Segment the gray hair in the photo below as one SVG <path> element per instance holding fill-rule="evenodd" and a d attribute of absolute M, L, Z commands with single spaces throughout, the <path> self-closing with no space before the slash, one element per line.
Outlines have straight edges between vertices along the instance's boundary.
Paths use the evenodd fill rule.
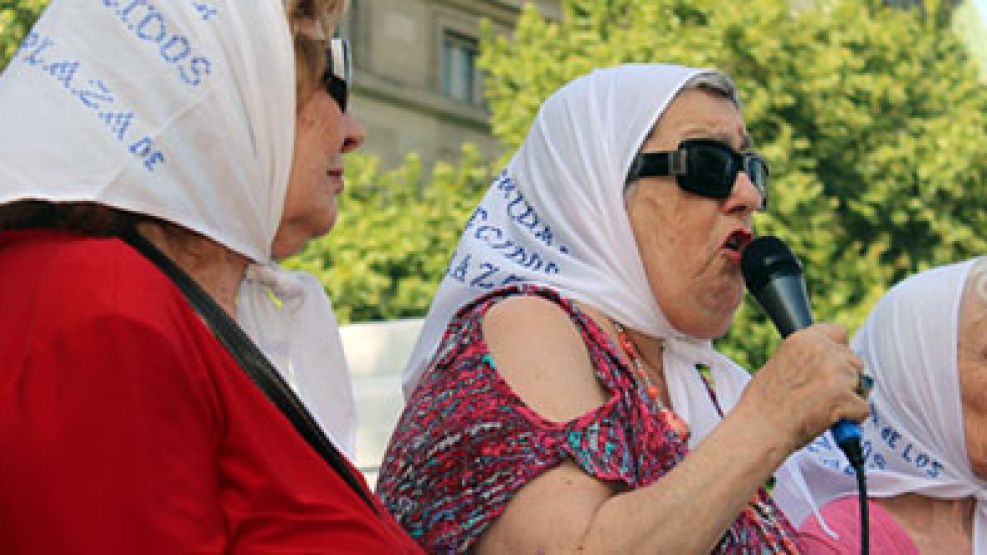
<path fill-rule="evenodd" d="M 717 71 L 706 71 L 690 78 L 683 86 L 679 94 L 683 91 L 694 89 L 698 89 L 729 99 L 739 109 L 743 108 L 737 95 L 737 89 L 733 82 L 727 75 Z"/>
<path fill-rule="evenodd" d="M 741 103 L 737 95 L 737 89 L 733 82 L 727 75 L 717 71 L 709 70 L 693 76 L 684 83 L 680 90 L 674 97 L 677 97 L 686 91 L 696 89 L 701 90 L 710 94 L 730 100 L 739 110 L 743 109 Z M 661 119 L 660 115 L 655 121 L 652 126 L 645 141 L 652 137 Z M 644 145 L 643 141 L 638 150 L 639 153 Z"/>
<path fill-rule="evenodd" d="M 967 287 L 973 289 L 976 293 L 978 299 L 983 303 L 987 303 L 987 255 L 976 261 L 970 271 L 967 281 Z"/>

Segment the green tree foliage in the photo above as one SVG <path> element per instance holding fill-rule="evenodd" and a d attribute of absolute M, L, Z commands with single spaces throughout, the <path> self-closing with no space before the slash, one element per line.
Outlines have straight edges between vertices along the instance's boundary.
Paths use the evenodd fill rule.
<path fill-rule="evenodd" d="M 4 68 L 16 50 L 22 39 L 41 12 L 48 3 L 48 0 L 0 0 L 0 72 Z"/>
<path fill-rule="evenodd" d="M 522 12 L 513 38 L 496 37 L 487 29 L 480 65 L 490 74 L 486 84 L 495 135 L 512 148 L 521 142 L 541 101 L 563 83 L 596 67 L 636 61 L 670 62 L 722 69 L 736 79 L 750 132 L 773 168 L 771 212 L 756 217 L 758 230 L 783 237 L 802 258 L 817 318 L 836 320 L 854 328 L 889 284 L 928 266 L 987 252 L 987 90 L 976 80 L 976 68 L 937 2 L 923 10 L 891 9 L 878 0 L 821 0 L 796 10 L 788 0 L 759 0 L 756 5 L 732 0 L 563 0 L 563 21 L 548 21 L 529 5 Z M 778 340 L 762 314 L 747 300 L 722 348 L 749 367 L 758 368 Z"/>
<path fill-rule="evenodd" d="M 491 167 L 473 146 L 465 145 L 458 165 L 437 163 L 429 179 L 422 171 L 418 156 L 409 154 L 402 167 L 382 173 L 375 158 L 361 155 L 347 157 L 346 190 L 340 202 L 337 222 L 331 234 L 310 242 L 302 253 L 285 261 L 284 266 L 310 271 L 321 279 L 334 303 L 340 322 L 390 319 L 424 315 L 443 275 L 464 224 L 492 179 Z"/>

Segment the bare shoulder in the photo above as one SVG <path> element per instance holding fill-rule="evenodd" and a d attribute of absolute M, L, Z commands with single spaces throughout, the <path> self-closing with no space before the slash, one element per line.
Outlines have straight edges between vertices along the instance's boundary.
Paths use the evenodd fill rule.
<path fill-rule="evenodd" d="M 483 335 L 499 374 L 528 406 L 548 420 L 566 421 L 582 415 L 602 404 L 608 395 L 595 376 L 587 348 L 575 324 L 563 308 L 548 299 L 537 296 L 518 296 L 503 300 L 488 311 L 483 323 Z"/>

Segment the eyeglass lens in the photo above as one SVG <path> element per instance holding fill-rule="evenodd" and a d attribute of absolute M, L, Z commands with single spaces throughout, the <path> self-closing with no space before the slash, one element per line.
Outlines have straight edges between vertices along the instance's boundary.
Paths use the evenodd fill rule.
<path fill-rule="evenodd" d="M 767 168 L 763 160 L 755 154 L 749 153 L 738 154 L 725 145 L 710 141 L 684 141 L 681 146 L 687 153 L 688 169 L 686 174 L 680 176 L 680 182 L 686 189 L 701 195 L 717 198 L 726 198 L 730 196 L 739 171 L 744 171 L 764 199 L 766 195 L 767 181 Z"/>
<path fill-rule="evenodd" d="M 348 40 L 336 38 L 331 40 L 329 47 L 326 51 L 326 66 L 323 78 L 327 93 L 332 96 L 339 106 L 341 111 L 346 112 L 348 100 L 348 82 L 350 74 L 350 57 Z"/>

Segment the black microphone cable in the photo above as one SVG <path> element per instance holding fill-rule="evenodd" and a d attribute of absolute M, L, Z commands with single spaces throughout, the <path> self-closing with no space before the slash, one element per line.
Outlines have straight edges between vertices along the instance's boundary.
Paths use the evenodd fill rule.
<path fill-rule="evenodd" d="M 867 490 L 866 477 L 863 464 L 854 464 L 853 467 L 856 475 L 860 510 L 860 529 L 861 555 L 869 555 L 869 511 Z"/>
<path fill-rule="evenodd" d="M 860 533 L 861 555 L 869 555 L 869 511 L 866 476 L 865 471 L 865 460 L 859 440 L 848 442 L 842 446 L 843 450 L 855 473 L 858 492 L 859 513 L 860 521 Z"/>

